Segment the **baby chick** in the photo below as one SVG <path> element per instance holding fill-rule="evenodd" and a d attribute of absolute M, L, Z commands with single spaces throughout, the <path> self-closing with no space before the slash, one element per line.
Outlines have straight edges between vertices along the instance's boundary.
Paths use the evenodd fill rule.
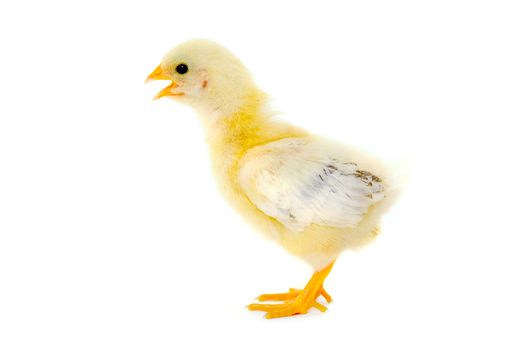
<path fill-rule="evenodd" d="M 287 293 L 259 295 L 259 301 L 279 301 L 271 304 L 259 303 L 248 305 L 250 310 L 265 311 L 267 318 L 282 317 L 305 313 L 313 307 L 325 312 L 326 308 L 316 300 L 321 295 L 330 303 L 331 298 L 322 286 L 336 259 L 342 251 L 359 247 L 372 240 L 377 234 L 379 221 L 394 197 L 387 180 L 390 172 L 369 155 L 320 138 L 294 126 L 275 120 L 267 108 L 267 96 L 257 87 L 247 69 L 230 51 L 212 41 L 200 39 L 182 43 L 169 52 L 146 80 L 168 80 L 171 84 L 159 92 L 155 98 L 169 97 L 193 107 L 203 122 L 209 144 L 213 171 L 220 189 L 230 204 L 261 232 L 281 245 L 289 252 L 303 259 L 313 266 L 315 273 L 303 289 L 290 289 Z"/>

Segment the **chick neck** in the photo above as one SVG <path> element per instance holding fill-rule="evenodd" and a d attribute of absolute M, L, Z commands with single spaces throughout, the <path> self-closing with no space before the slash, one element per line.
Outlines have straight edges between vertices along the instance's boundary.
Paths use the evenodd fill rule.
<path fill-rule="evenodd" d="M 265 111 L 267 103 L 267 99 L 266 94 L 255 88 L 240 96 L 226 100 L 225 96 L 213 96 L 205 108 L 198 108 L 197 110 L 204 127 L 207 141 L 211 147 L 220 145 L 243 148 L 258 143 L 259 136 L 261 133 L 262 126 L 269 117 L 269 113 Z"/>

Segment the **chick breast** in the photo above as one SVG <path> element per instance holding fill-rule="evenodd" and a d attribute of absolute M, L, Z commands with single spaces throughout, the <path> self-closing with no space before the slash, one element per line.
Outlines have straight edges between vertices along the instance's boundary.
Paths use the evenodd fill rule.
<path fill-rule="evenodd" d="M 267 215 L 275 219 L 292 231 L 301 231 L 311 224 L 337 228 L 354 227 L 360 222 L 371 206 L 384 198 L 384 187 L 381 179 L 368 171 L 361 170 L 358 165 L 338 152 L 333 152 L 322 142 L 307 138 L 287 138 L 250 149 L 242 159 L 239 178 L 242 189 L 253 204 Z"/>

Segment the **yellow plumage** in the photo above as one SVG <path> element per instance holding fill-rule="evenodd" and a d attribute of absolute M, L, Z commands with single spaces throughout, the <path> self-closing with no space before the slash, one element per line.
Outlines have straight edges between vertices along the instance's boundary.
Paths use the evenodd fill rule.
<path fill-rule="evenodd" d="M 206 40 L 194 40 L 182 44 L 170 51 L 148 79 L 169 79 L 172 84 L 159 93 L 157 97 L 168 96 L 195 108 L 204 125 L 210 149 L 213 171 L 220 189 L 230 204 L 261 232 L 284 247 L 289 252 L 302 258 L 317 270 L 304 290 L 292 290 L 288 293 L 259 296 L 260 301 L 273 300 L 283 302 L 279 304 L 250 304 L 249 309 L 267 311 L 266 317 L 278 317 L 307 312 L 313 306 L 324 312 L 325 308 L 315 300 L 320 295 L 331 300 L 323 288 L 323 282 L 338 255 L 344 250 L 361 246 L 375 237 L 380 217 L 395 197 L 388 180 L 390 174 L 373 157 L 312 135 L 305 131 L 275 119 L 267 109 L 266 95 L 257 88 L 248 72 L 238 59 L 222 46 Z"/>

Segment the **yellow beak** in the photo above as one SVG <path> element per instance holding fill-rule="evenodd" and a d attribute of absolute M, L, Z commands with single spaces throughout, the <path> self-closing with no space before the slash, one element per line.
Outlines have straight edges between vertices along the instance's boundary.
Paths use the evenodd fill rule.
<path fill-rule="evenodd" d="M 154 98 L 154 100 L 158 99 L 165 96 L 176 96 L 183 95 L 183 93 L 174 93 L 173 94 L 172 89 L 177 87 L 179 85 L 173 81 L 172 81 L 171 77 L 166 74 L 162 69 L 160 65 L 147 77 L 145 83 L 155 80 L 170 80 L 171 84 L 159 92 Z"/>

